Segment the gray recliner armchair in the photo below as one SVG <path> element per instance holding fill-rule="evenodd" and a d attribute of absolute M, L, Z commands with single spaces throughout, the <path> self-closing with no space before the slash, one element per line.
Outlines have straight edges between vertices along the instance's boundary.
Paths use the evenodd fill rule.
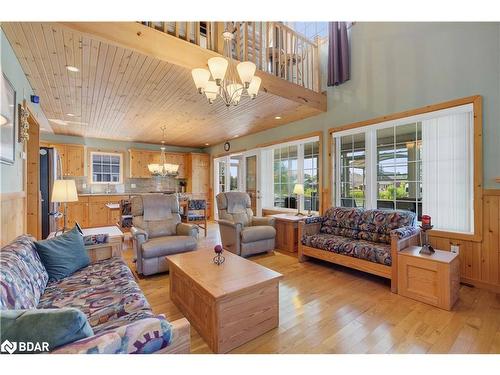
<path fill-rule="evenodd" d="M 274 227 L 274 218 L 266 217 L 255 217 L 251 208 L 251 203 L 249 195 L 243 192 L 227 192 L 218 194 L 216 198 L 219 218 L 218 222 L 220 231 L 223 249 L 244 257 L 259 253 L 273 251 L 275 247 L 275 243 L 276 231 Z"/>
<path fill-rule="evenodd" d="M 165 258 L 168 255 L 195 250 L 197 246 L 198 228 L 194 225 L 181 223 L 178 198 L 174 195 L 163 195 L 154 194 L 150 195 L 136 196 L 131 199 L 131 214 L 133 218 L 131 231 L 136 259 L 136 267 L 139 274 L 148 275 L 168 271 L 168 264 Z"/>

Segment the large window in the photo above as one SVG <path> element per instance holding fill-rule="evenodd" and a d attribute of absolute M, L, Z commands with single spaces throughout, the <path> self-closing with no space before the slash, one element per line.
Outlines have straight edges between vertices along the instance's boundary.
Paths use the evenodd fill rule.
<path fill-rule="evenodd" d="M 91 173 L 92 183 L 116 183 L 114 184 L 122 183 L 123 179 L 122 174 L 122 153 L 92 152 L 91 152 Z"/>
<path fill-rule="evenodd" d="M 472 104 L 471 104 L 391 121 L 334 133 L 335 157 L 335 185 L 336 202 L 338 206 L 409 210 L 416 213 L 419 221 L 423 213 L 431 216 L 436 229 L 468 233 L 473 233 L 473 127 Z"/>
<path fill-rule="evenodd" d="M 271 154 L 273 166 L 272 171 L 272 189 L 263 189 L 266 193 L 272 195 L 273 199 L 264 199 L 268 206 L 273 205 L 266 208 L 291 209 L 295 209 L 319 211 L 319 197 L 318 193 L 319 189 L 319 140 L 317 136 L 306 140 L 283 144 L 275 145 L 263 151 L 264 156 L 266 152 Z M 302 184 L 304 188 L 304 196 L 298 196 L 293 193 L 296 184 Z M 268 179 L 264 175 L 264 185 Z"/>
<path fill-rule="evenodd" d="M 420 222 L 422 213 L 422 206 L 421 193 L 422 189 L 421 156 L 421 122 L 406 124 L 396 125 L 376 130 L 377 156 L 377 209 L 396 209 L 409 210 L 416 213 Z"/>

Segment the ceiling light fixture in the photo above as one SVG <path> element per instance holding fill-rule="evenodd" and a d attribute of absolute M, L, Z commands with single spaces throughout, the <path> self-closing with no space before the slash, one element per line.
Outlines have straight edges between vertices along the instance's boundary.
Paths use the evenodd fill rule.
<path fill-rule="evenodd" d="M 72 113 L 67 113 L 66 115 L 70 117 L 74 117 L 75 115 Z"/>
<path fill-rule="evenodd" d="M 165 150 L 166 152 L 165 141 L 165 134 L 166 126 L 161 127 L 162 133 L 162 142 L 161 140 L 162 145 L 160 148 L 161 152 L 160 157 L 160 163 L 154 163 L 148 164 L 148 169 L 153 176 L 162 177 L 174 177 L 178 175 L 179 165 L 175 164 L 167 163 L 166 158 Z"/>
<path fill-rule="evenodd" d="M 280 116 L 275 116 L 275 119 L 278 120 L 282 119 L 282 117 Z"/>
<path fill-rule="evenodd" d="M 211 105 L 219 96 L 226 106 L 238 105 L 242 96 L 245 92 L 251 99 L 255 99 L 259 91 L 261 80 L 259 77 L 255 76 L 256 66 L 253 62 L 247 61 L 236 64 L 233 59 L 233 42 L 234 36 L 232 32 L 226 31 L 222 34 L 224 39 L 224 57 L 215 57 L 208 59 L 208 65 L 209 69 L 197 68 L 192 70 L 192 76 L 197 89 L 200 94 L 205 94 Z"/>
<path fill-rule="evenodd" d="M 79 72 L 79 68 L 75 67 L 76 66 L 67 65 L 66 68 L 68 71 L 75 72 Z"/>

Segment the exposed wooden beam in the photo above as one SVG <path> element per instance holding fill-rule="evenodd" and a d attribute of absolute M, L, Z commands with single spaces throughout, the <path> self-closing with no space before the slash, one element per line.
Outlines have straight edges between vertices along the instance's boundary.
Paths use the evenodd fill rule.
<path fill-rule="evenodd" d="M 154 29 L 135 22 L 64 22 L 59 24 L 74 31 L 91 36 L 104 42 L 112 44 L 189 69 L 206 66 L 209 58 L 221 55 L 217 53 Z M 327 109 L 326 95 L 309 90 L 272 75 L 258 70 L 257 75 L 262 79 L 261 90 L 293 101 L 315 109 L 324 113 Z"/>

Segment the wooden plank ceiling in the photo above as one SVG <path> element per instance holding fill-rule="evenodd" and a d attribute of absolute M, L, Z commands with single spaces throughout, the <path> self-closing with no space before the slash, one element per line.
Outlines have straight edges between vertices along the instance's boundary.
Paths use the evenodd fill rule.
<path fill-rule="evenodd" d="M 210 106 L 204 96 L 197 94 L 189 69 L 111 44 L 53 23 L 2 23 L 2 28 L 11 44 L 35 93 L 40 96 L 41 106 L 56 134 L 156 143 L 161 141 L 160 126 L 167 125 L 166 144 L 193 147 L 202 147 L 240 136 L 257 132 L 321 113 L 316 109 L 262 90 L 256 99 L 243 98 L 238 106 L 227 108 L 220 101 Z M 65 66 L 77 66 L 80 72 L 70 72 Z M 274 116 L 282 116 L 279 121 Z"/>

